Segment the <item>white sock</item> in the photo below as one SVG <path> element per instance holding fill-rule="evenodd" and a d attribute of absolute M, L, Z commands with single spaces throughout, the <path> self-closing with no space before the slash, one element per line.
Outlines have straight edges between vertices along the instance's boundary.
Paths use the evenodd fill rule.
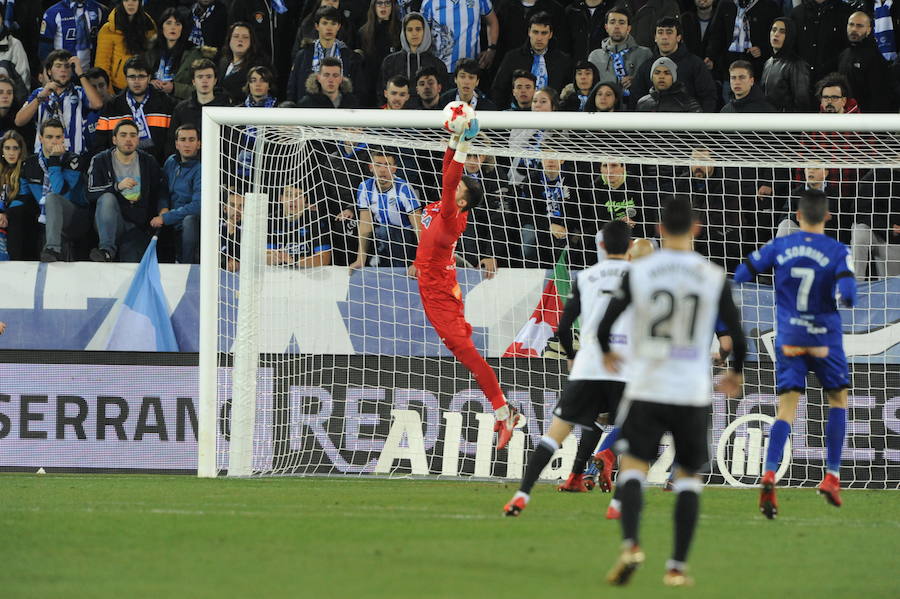
<path fill-rule="evenodd" d="M 507 403 L 502 406 L 494 410 L 494 414 L 496 419 L 500 421 L 506 420 L 510 417 L 510 413 Z"/>
<path fill-rule="evenodd" d="M 610 507 L 618 511 L 621 511 L 621 501 L 617 499 L 612 499 L 610 502 L 609 507 Z"/>
<path fill-rule="evenodd" d="M 517 491 L 514 496 L 513 499 L 514 500 L 518 498 L 524 498 L 524 500 L 526 504 L 528 503 L 530 499 L 530 495 L 521 491 Z"/>

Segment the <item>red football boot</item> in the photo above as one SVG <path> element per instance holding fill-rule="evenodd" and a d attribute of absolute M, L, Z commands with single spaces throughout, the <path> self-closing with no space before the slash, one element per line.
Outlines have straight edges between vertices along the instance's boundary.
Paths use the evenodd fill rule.
<path fill-rule="evenodd" d="M 496 450 L 502 450 L 507 445 L 512 436 L 514 429 L 524 426 L 525 417 L 519 412 L 517 408 L 510 404 L 507 404 L 509 411 L 509 417 L 504 420 L 496 420 L 494 427 L 494 431 L 498 433 L 498 440 Z"/>
<path fill-rule="evenodd" d="M 616 464 L 616 457 L 611 450 L 607 449 L 594 455 L 593 461 L 598 470 L 598 484 L 603 492 L 611 492 L 612 488 L 612 474 Z"/>
<path fill-rule="evenodd" d="M 840 481 L 834 474 L 828 473 L 817 487 L 817 493 L 825 498 L 827 502 L 836 507 L 841 507 L 842 503 L 840 495 Z"/>
<path fill-rule="evenodd" d="M 761 481 L 761 490 L 759 504 L 761 513 L 768 519 L 774 519 L 777 514 L 777 503 L 775 491 L 775 472 L 771 471 L 766 471 Z"/>
<path fill-rule="evenodd" d="M 570 473 L 568 479 L 557 487 L 558 491 L 563 492 L 572 492 L 579 493 L 591 491 L 592 487 L 589 488 L 583 474 L 578 474 Z"/>
<path fill-rule="evenodd" d="M 512 499 L 504 506 L 504 514 L 508 517 L 518 517 L 527 505 L 527 503 L 524 497 L 519 496 Z"/>

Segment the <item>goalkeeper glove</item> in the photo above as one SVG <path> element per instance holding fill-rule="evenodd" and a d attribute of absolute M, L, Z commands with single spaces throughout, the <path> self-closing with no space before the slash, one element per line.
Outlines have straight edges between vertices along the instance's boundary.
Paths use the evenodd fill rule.
<path fill-rule="evenodd" d="M 472 118 L 469 122 L 468 126 L 461 135 L 461 140 L 465 142 L 471 141 L 473 139 L 479 134 L 480 128 L 477 118 Z"/>

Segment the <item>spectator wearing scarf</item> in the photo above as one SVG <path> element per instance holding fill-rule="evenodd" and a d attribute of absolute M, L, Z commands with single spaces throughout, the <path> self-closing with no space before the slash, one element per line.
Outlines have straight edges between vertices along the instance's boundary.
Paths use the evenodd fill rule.
<path fill-rule="evenodd" d="M 727 87 L 729 65 L 737 60 L 748 60 L 753 66 L 755 79 L 761 78 L 763 65 L 771 55 L 771 46 L 769 42 L 769 33 L 773 20 L 781 15 L 778 5 L 772 0 L 720 0 L 707 33 L 707 57 L 713 62 L 713 76 Z"/>
<path fill-rule="evenodd" d="M 191 6 L 191 25 L 189 35 L 189 41 L 196 47 L 208 46 L 218 49 L 223 47 L 225 43 L 225 34 L 228 24 L 228 8 L 221 0 L 198 0 Z"/>
<path fill-rule="evenodd" d="M 549 45 L 554 35 L 553 26 L 553 17 L 547 12 L 534 14 L 529 21 L 528 35 L 529 40 L 525 45 L 506 54 L 501 62 L 494 79 L 490 94 L 493 101 L 497 106 L 508 106 L 511 100 L 512 78 L 513 72 L 520 69 L 529 71 L 536 76 L 536 89 L 547 87 L 559 90 L 571 81 L 573 70 L 573 61 L 569 55 Z"/>
<path fill-rule="evenodd" d="M 305 95 L 306 82 L 311 74 L 318 73 L 324 58 L 335 58 L 341 61 L 344 77 L 353 81 L 359 78 L 359 55 L 337 38 L 343 23 L 343 17 L 338 9 L 326 7 L 319 10 L 316 14 L 315 27 L 319 35 L 317 39 L 303 47 L 296 55 L 287 85 L 286 96 L 289 101 L 297 101 Z"/>
<path fill-rule="evenodd" d="M 579 112 L 584 111 L 591 97 L 590 93 L 599 81 L 599 72 L 594 64 L 587 60 L 582 60 L 575 64 L 573 82 L 564 87 L 560 94 L 561 110 L 566 111 Z"/>
<path fill-rule="evenodd" d="M 94 141 L 94 151 L 98 152 L 111 147 L 112 132 L 120 121 L 125 119 L 134 121 L 139 131 L 139 148 L 149 153 L 161 164 L 164 162 L 174 102 L 167 94 L 155 90 L 149 85 L 150 69 L 142 57 L 134 57 L 127 62 L 124 69 L 127 80 L 127 88 L 117 95 L 107 104 L 98 121 Z"/>
<path fill-rule="evenodd" d="M 640 67 L 652 57 L 651 49 L 639 45 L 631 34 L 631 15 L 625 8 L 610 10 L 607 14 L 606 30 L 609 36 L 601 43 L 601 47 L 591 52 L 588 59 L 598 70 L 599 76 L 596 83 L 613 82 L 617 84 L 627 96 L 631 95 L 630 90 L 625 88 L 623 82 L 630 82 Z"/>

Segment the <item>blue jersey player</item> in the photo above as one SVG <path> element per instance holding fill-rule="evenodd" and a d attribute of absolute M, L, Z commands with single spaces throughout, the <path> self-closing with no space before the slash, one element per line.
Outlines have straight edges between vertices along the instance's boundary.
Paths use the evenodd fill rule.
<path fill-rule="evenodd" d="M 814 371 L 822 385 L 830 406 L 826 428 L 826 474 L 817 491 L 833 505 L 840 508 L 840 462 L 846 427 L 849 372 L 842 342 L 842 323 L 837 307 L 836 294 L 847 307 L 855 305 L 856 291 L 852 259 L 845 245 L 824 235 L 824 224 L 830 217 L 826 196 L 820 191 L 806 190 L 800 194 L 797 214 L 801 230 L 790 235 L 774 239 L 759 250 L 752 253 L 737 270 L 734 278 L 737 283 L 751 281 L 755 275 L 774 269 L 776 296 L 776 379 L 779 402 L 776 420 L 771 428 L 760 499 L 760 510 L 769 519 L 776 517 L 775 473 L 782 459 L 784 445 L 790 433 L 800 395 L 804 391 L 808 370 Z"/>

